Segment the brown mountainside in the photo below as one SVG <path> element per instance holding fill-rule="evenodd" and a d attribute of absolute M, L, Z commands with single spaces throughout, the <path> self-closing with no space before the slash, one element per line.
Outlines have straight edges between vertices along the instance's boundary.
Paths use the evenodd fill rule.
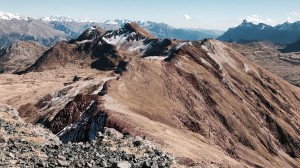
<path fill-rule="evenodd" d="M 26 69 L 34 63 L 47 49 L 46 47 L 42 46 L 35 42 L 31 41 L 23 42 L 25 41 L 21 41 L 15 43 L 9 47 L 7 48 L 3 48 L 1 52 L 0 53 L 0 67 L 4 73 L 10 73 L 18 71 L 22 71 Z"/>
<path fill-rule="evenodd" d="M 152 39 L 122 30 L 110 31 L 98 38 L 81 40 L 68 43 L 61 43 L 48 51 L 48 56 L 42 61 L 38 62 L 24 74 L 11 79 L 9 75 L 3 77 L 2 81 L 9 80 L 17 80 L 9 85 L 1 83 L 5 94 L 8 88 L 16 86 L 27 87 L 27 90 L 17 90 L 2 98 L 1 102 L 12 105 L 17 108 L 23 118 L 29 122 L 43 124 L 60 137 L 63 142 L 74 141 L 91 141 L 97 132 L 102 130 L 104 126 L 115 128 L 125 134 L 141 135 L 160 145 L 165 150 L 175 155 L 179 163 L 188 167 L 298 167 L 300 154 L 300 90 L 277 76 L 261 68 L 250 61 L 233 48 L 219 41 L 211 40 L 188 42 L 169 40 Z M 76 65 L 60 67 L 65 63 L 69 65 L 73 64 L 74 59 L 85 58 L 98 61 L 98 65 L 107 66 L 112 68 L 93 70 L 88 66 L 84 67 Z M 19 80 L 36 81 L 31 85 L 23 86 Z M 85 50 L 80 47 L 79 42 L 83 43 Z M 41 75 L 43 79 L 36 78 Z M 89 61 L 84 61 L 87 66 Z"/>

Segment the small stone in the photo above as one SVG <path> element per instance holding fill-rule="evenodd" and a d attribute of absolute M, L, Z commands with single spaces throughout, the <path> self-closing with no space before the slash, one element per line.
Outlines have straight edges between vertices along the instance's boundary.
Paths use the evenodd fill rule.
<path fill-rule="evenodd" d="M 90 144 L 86 143 L 84 146 L 84 150 L 85 149 L 90 147 Z"/>
<path fill-rule="evenodd" d="M 116 163 L 116 159 L 112 159 L 114 158 L 110 159 L 107 161 L 111 163 Z"/>
<path fill-rule="evenodd" d="M 107 161 L 106 160 L 102 160 L 101 163 L 102 168 L 103 167 L 107 167 Z"/>
<path fill-rule="evenodd" d="M 145 168 L 151 168 L 151 165 L 149 161 L 146 161 L 144 162 L 142 167 Z"/>
<path fill-rule="evenodd" d="M 12 158 L 16 157 L 15 156 L 13 153 L 9 153 L 8 156 Z"/>
<path fill-rule="evenodd" d="M 58 159 L 61 160 L 66 160 L 66 157 L 61 155 L 58 155 Z"/>
<path fill-rule="evenodd" d="M 136 147 L 141 146 L 142 142 L 138 140 L 134 140 L 136 141 L 133 141 L 133 143 Z"/>
<path fill-rule="evenodd" d="M 11 165 L 15 165 L 17 162 L 17 160 L 9 160 L 9 162 Z"/>
<path fill-rule="evenodd" d="M 163 155 L 163 152 L 161 150 L 157 149 L 155 149 L 155 154 L 159 156 Z"/>
<path fill-rule="evenodd" d="M 81 78 L 80 76 L 79 78 L 77 75 L 75 77 L 74 75 L 73 82 L 79 81 Z"/>
<path fill-rule="evenodd" d="M 0 143 L 6 143 L 7 141 L 7 139 L 1 135 L 0 136 Z"/>
<path fill-rule="evenodd" d="M 70 163 L 68 161 L 62 160 L 57 160 L 58 164 L 61 166 L 68 166 Z"/>
<path fill-rule="evenodd" d="M 91 168 L 92 166 L 92 164 L 88 162 L 86 163 L 87 167 Z"/>
<path fill-rule="evenodd" d="M 113 163 L 112 167 L 115 168 L 131 168 L 131 164 L 129 162 L 125 161 L 119 161 L 121 162 L 117 162 Z"/>
<path fill-rule="evenodd" d="M 47 163 L 41 160 L 39 160 L 39 163 L 38 161 L 37 166 L 42 167 L 46 167 L 47 165 Z"/>
<path fill-rule="evenodd" d="M 104 131 L 104 135 L 111 136 L 109 137 L 122 138 L 123 136 L 123 134 L 112 128 L 105 128 Z"/>

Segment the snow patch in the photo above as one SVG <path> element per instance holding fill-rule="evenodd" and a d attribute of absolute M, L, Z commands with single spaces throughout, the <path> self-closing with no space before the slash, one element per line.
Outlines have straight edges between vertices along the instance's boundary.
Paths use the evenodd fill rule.
<path fill-rule="evenodd" d="M 139 51 L 139 52 L 143 51 L 148 47 L 144 44 L 143 40 L 128 40 L 129 37 L 132 37 L 136 35 L 136 34 L 137 33 L 133 32 L 129 34 L 125 34 L 113 36 L 109 38 L 104 37 L 103 40 L 109 44 L 116 46 L 118 50 L 119 49 L 122 48 L 132 52 L 135 51 Z M 108 35 L 110 35 L 109 33 Z"/>
<path fill-rule="evenodd" d="M 144 59 L 149 60 L 163 60 L 169 57 L 167 56 L 147 56 L 149 57 L 145 57 Z"/>
<path fill-rule="evenodd" d="M 75 43 L 81 44 L 91 42 L 94 40 L 84 40 L 82 41 L 77 42 Z"/>
<path fill-rule="evenodd" d="M 244 64 L 245 70 L 247 72 L 251 71 L 251 70 L 247 64 Z"/>
<path fill-rule="evenodd" d="M 184 46 L 185 45 L 193 46 L 192 45 L 192 43 L 190 42 L 183 42 L 181 43 L 180 43 L 175 46 L 175 50 L 177 50 Z"/>
<path fill-rule="evenodd" d="M 223 70 L 222 64 L 225 63 L 229 64 L 232 68 L 237 69 L 236 67 L 237 62 L 229 55 L 228 51 L 224 50 L 228 47 L 218 41 L 214 41 L 211 43 L 207 43 L 203 45 L 201 45 L 202 49 L 207 52 L 208 55 L 219 64 L 221 70 L 222 68 Z"/>

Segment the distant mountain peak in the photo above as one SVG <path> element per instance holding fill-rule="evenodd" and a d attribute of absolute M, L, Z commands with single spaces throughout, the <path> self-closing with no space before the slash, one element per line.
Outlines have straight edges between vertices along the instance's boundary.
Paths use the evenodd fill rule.
<path fill-rule="evenodd" d="M 245 19 L 243 21 L 239 26 L 241 27 L 245 27 L 246 26 L 247 27 L 257 25 Z"/>
<path fill-rule="evenodd" d="M 243 24 L 244 24 L 248 23 L 247 19 L 244 19 L 242 23 Z"/>
<path fill-rule="evenodd" d="M 76 19 L 66 16 L 58 15 L 54 15 L 56 16 L 44 17 L 40 18 L 40 20 L 49 22 L 52 21 L 67 22 L 92 22 L 88 20 L 84 20 Z"/>
<path fill-rule="evenodd" d="M 264 41 L 266 40 L 271 41 L 274 43 L 285 44 L 289 44 L 294 42 L 298 40 L 300 36 L 299 28 L 300 26 L 300 21 L 298 22 L 291 23 L 289 22 L 285 22 L 281 24 L 275 25 L 275 26 L 264 23 L 256 23 L 250 22 L 246 20 L 242 20 L 244 21 L 238 26 L 233 28 L 231 28 L 221 36 L 217 38 L 219 40 L 231 42 L 243 43 L 247 43 L 260 41 Z"/>
<path fill-rule="evenodd" d="M 155 38 L 155 37 L 144 29 L 139 26 L 136 22 L 129 22 L 125 24 L 122 29 L 126 31 L 139 33 L 139 34 L 143 35 L 143 36 L 148 38 L 151 39 Z"/>
<path fill-rule="evenodd" d="M 98 38 L 105 33 L 105 32 L 106 31 L 101 28 L 97 26 L 93 26 L 89 28 L 84 31 L 76 40 L 77 41 L 86 42 L 90 40 L 92 40 L 96 38 Z"/>
<path fill-rule="evenodd" d="M 21 20 L 27 20 L 30 18 L 28 17 L 27 17 L 20 15 L 16 13 L 15 14 L 11 13 L 3 12 L 0 11 L 0 19 L 3 20 L 10 20 L 14 19 Z"/>
<path fill-rule="evenodd" d="M 272 25 L 270 25 L 263 23 L 254 23 L 245 19 L 244 19 L 240 25 L 238 26 L 240 27 L 244 27 L 245 26 L 247 27 L 251 26 L 249 27 L 257 26 L 261 28 L 263 27 L 263 28 L 271 26 Z"/>
<path fill-rule="evenodd" d="M 121 26 L 129 22 L 132 22 L 130 20 L 124 19 L 115 19 L 113 20 L 108 20 L 104 22 L 104 24 L 111 25 L 117 25 Z"/>

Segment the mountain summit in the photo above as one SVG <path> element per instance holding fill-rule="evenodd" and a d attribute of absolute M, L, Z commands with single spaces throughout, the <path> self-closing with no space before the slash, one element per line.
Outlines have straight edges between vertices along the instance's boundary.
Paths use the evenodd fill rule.
<path fill-rule="evenodd" d="M 152 41 L 158 41 L 155 37 L 140 27 L 136 23 L 132 22 L 126 24 L 121 28 L 117 30 L 106 31 L 97 26 L 93 26 L 84 31 L 77 39 L 71 40 L 68 42 L 60 42 L 50 49 L 43 54 L 36 62 L 23 72 L 20 72 L 20 74 L 25 73 L 31 71 L 42 71 L 60 67 L 63 66 L 70 66 L 76 62 L 80 62 L 86 66 L 90 66 L 97 69 L 116 69 L 120 61 L 124 61 L 129 59 L 135 56 L 141 56 L 148 48 L 152 48 Z"/>
<path fill-rule="evenodd" d="M 126 23 L 122 29 L 125 31 L 132 32 L 136 32 L 134 33 L 140 34 L 145 37 L 149 39 L 154 39 L 155 37 L 144 29 L 140 27 L 137 23 L 133 22 L 128 22 L 130 23 Z"/>

